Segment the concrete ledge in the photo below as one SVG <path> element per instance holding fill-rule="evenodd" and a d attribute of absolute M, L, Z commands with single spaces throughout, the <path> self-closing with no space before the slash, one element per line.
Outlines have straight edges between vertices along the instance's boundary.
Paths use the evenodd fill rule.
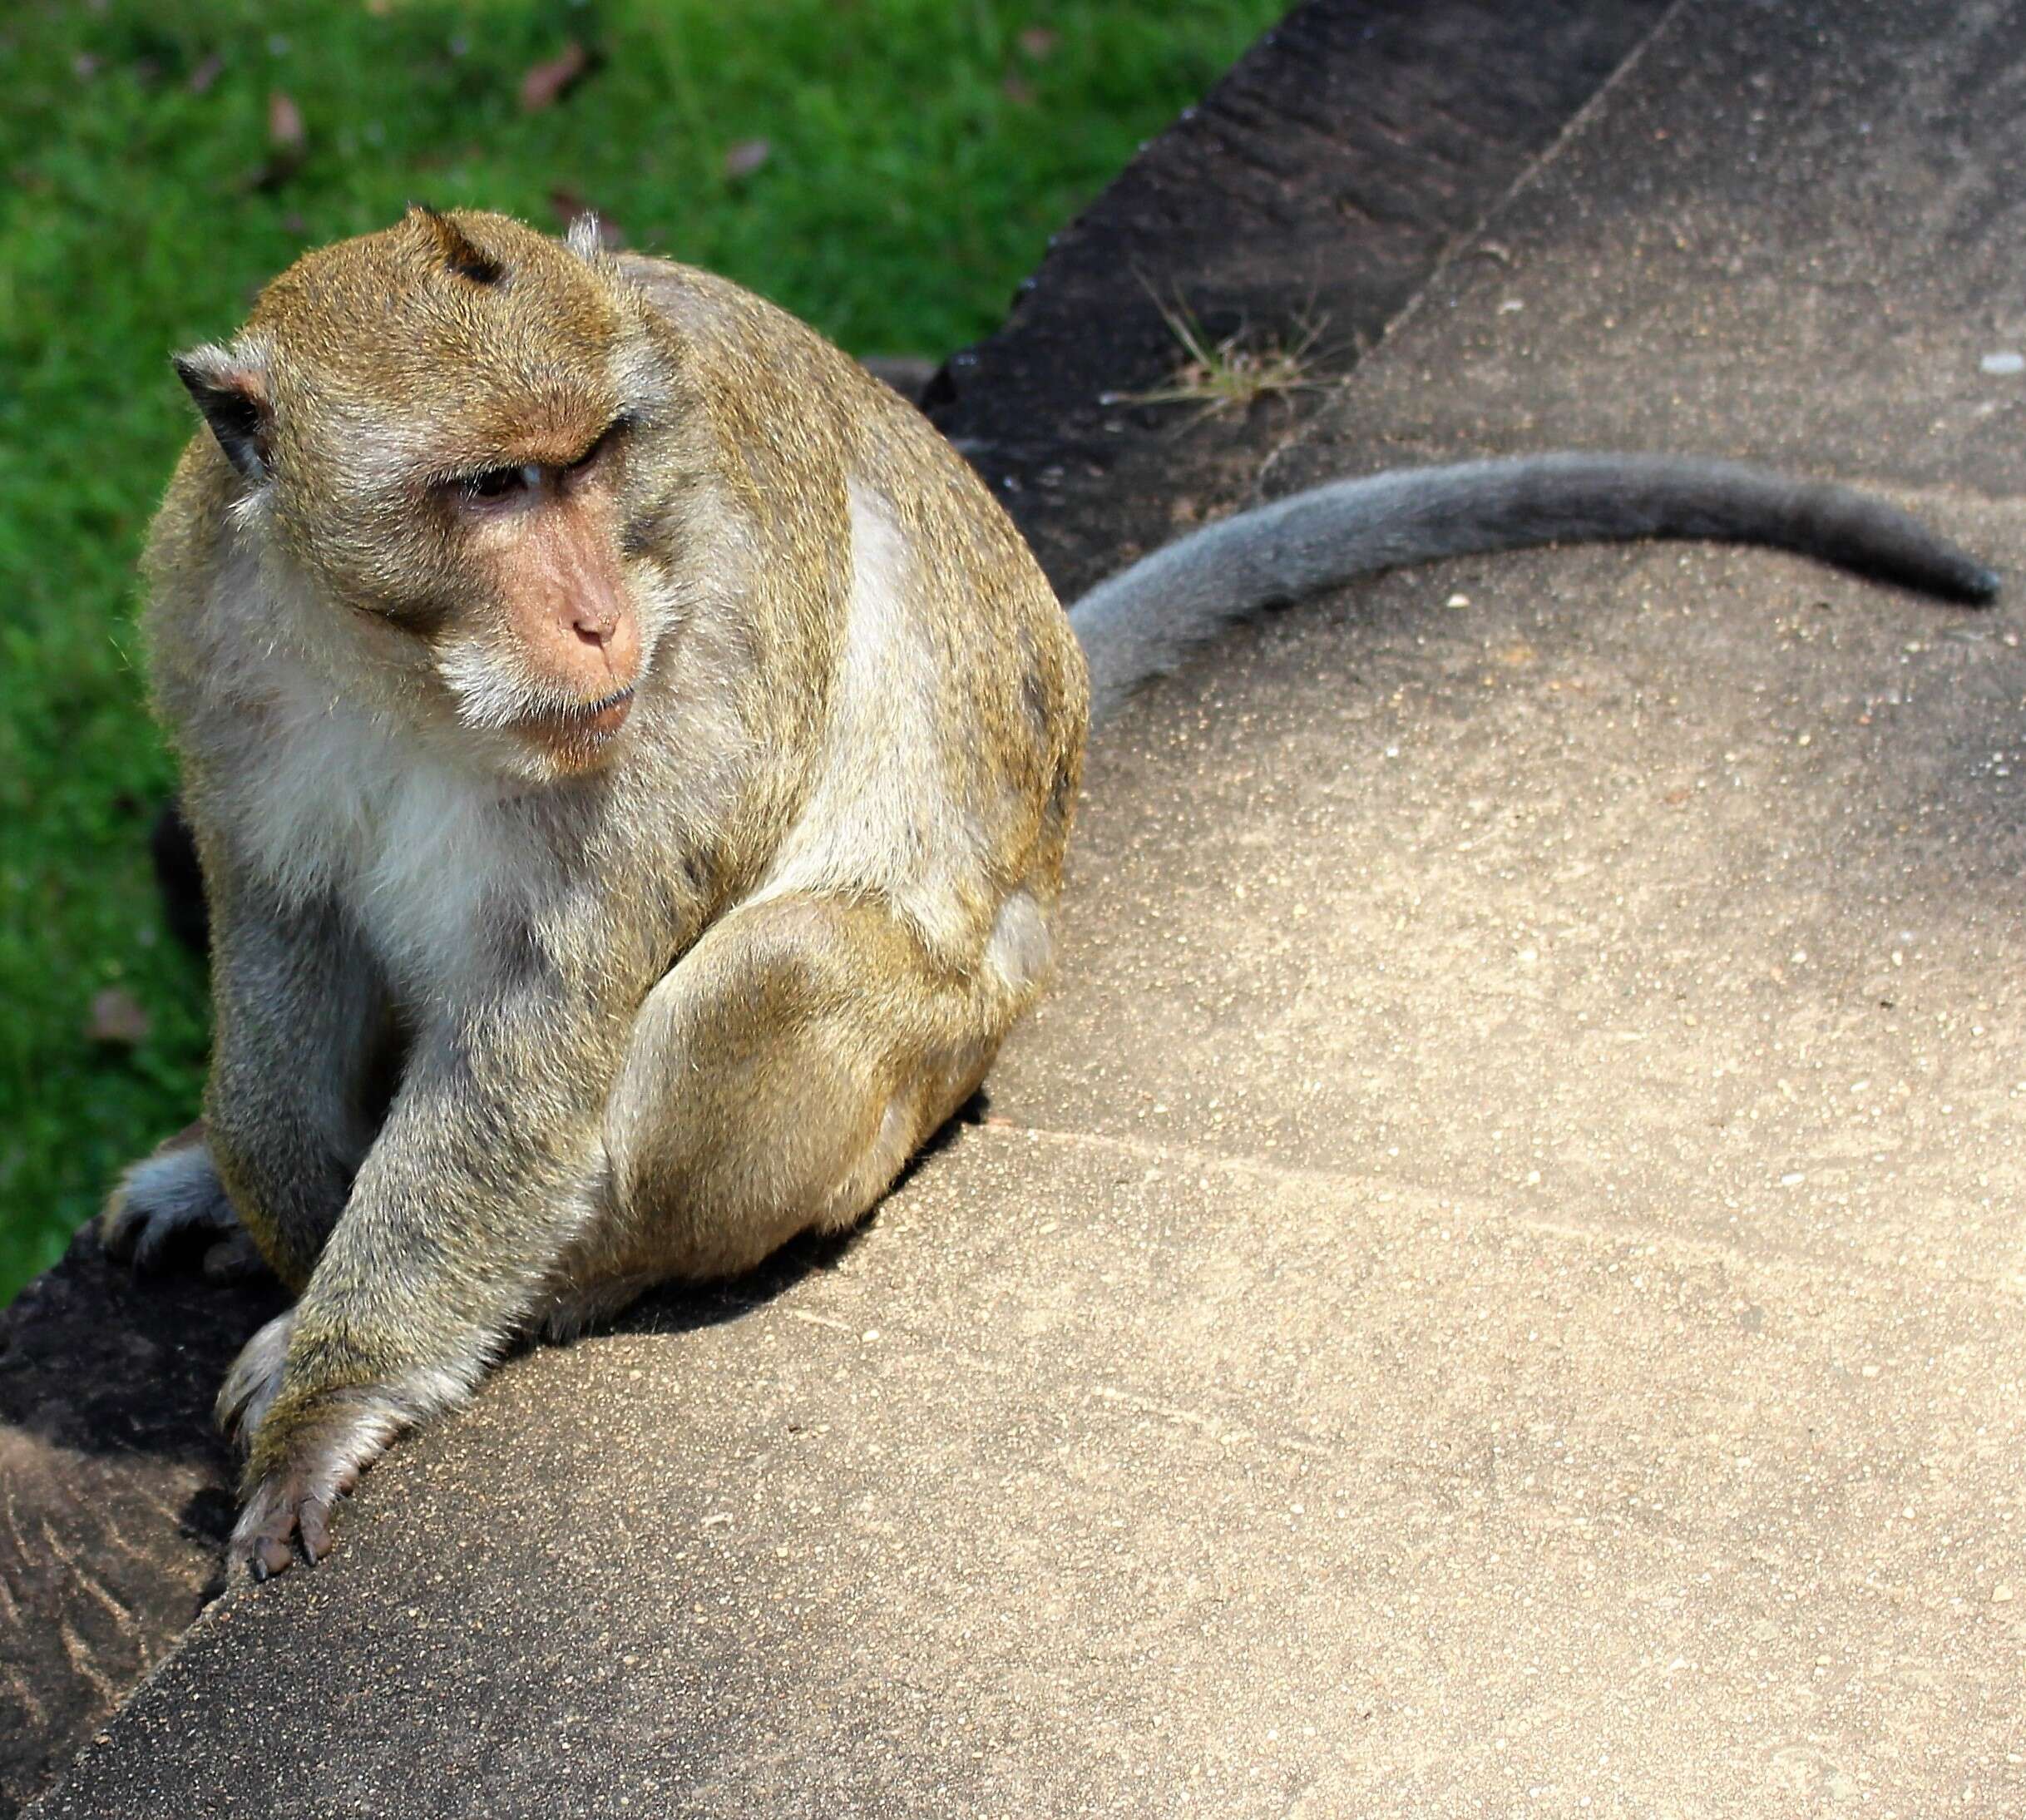
<path fill-rule="evenodd" d="M 733 1293 L 660 1299 L 614 1334 L 513 1360 L 469 1409 L 398 1448 L 366 1481 L 324 1567 L 215 1604 L 37 1810 L 45 1815 L 918 1814 L 2012 1813 L 2026 1808 L 2026 1567 L 2021 1566 L 2026 1055 L 2026 747 L 2020 606 L 1962 616 L 1766 552 L 1667 546 L 1537 552 L 1396 576 L 1248 630 L 1138 703 L 1093 756 L 1062 986 L 996 1071 L 986 1122 L 956 1130 L 850 1246 L 798 1252 Z M 1508 174 L 1422 248 L 1383 340 L 1327 393 L 1178 434 L 1163 415 L 1104 414 L 1116 348 L 1070 383 L 1048 271 L 1000 342 L 946 376 L 941 419 L 1001 481 L 1067 586 L 1108 564 L 1104 517 L 1153 542 L 1176 493 L 1204 512 L 1339 465 L 1569 438 L 1712 447 L 1917 482 L 1907 498 L 2013 575 L 2026 574 L 2026 522 L 2008 481 L 2024 394 L 1977 359 L 2026 335 L 2025 121 L 2026 40 L 2017 7 L 1941 14 L 1903 0 L 1801 11 L 1712 0 L 1674 11 L 1576 125 L 1510 129 Z M 1362 47 L 1394 31 L 1460 82 L 1463 44 L 1497 45 L 1486 84 L 1570 7 L 1517 25 L 1446 6 L 1312 7 L 1247 63 L 1213 101 L 1124 180 L 1144 185 L 1169 146 L 1232 151 L 1230 241 L 1307 194 L 1259 87 L 1274 72 L 1362 121 L 1411 77 Z M 1289 307 L 1382 210 L 1286 235 L 1278 293 L 1264 230 L 1224 264 L 1216 185 L 1196 166 L 1147 247 Z M 1107 334 L 1145 292 L 1127 258 L 1103 290 L 1096 230 L 1108 200 L 1050 261 Z M 1333 156 L 1302 106 L 1287 110 L 1300 159 Z M 1040 428 L 1060 423 L 1089 461 L 1050 463 Z M 1343 99 L 1355 69 L 1380 85 L 1362 112 Z M 1152 338 L 1123 383 L 1159 374 Z"/>
<path fill-rule="evenodd" d="M 82 1234 L 59 1266 L 29 1286 L 0 1316 L 0 1811 L 10 1811 L 46 1783 L 184 1631 L 222 1583 L 221 1551 L 233 1518 L 230 1461 L 210 1419 L 210 1404 L 240 1343 L 284 1303 L 278 1286 L 227 1288 L 188 1275 L 136 1280 Z"/>

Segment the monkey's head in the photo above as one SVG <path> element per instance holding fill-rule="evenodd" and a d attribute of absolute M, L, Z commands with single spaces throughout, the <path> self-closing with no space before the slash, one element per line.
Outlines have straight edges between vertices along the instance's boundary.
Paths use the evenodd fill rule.
<path fill-rule="evenodd" d="M 560 244 L 501 215 L 413 210 L 398 226 L 309 254 L 267 287 L 232 344 L 195 348 L 175 363 L 226 462 L 233 521 L 295 585 L 277 589 L 312 649 L 341 644 L 347 684 L 373 678 L 390 700 L 504 769 L 535 778 L 593 769 L 611 751 L 668 615 L 663 595 L 629 551 L 627 526 L 640 505 L 634 444 L 666 417 L 669 402 L 646 308 L 598 250 L 591 223 Z"/>

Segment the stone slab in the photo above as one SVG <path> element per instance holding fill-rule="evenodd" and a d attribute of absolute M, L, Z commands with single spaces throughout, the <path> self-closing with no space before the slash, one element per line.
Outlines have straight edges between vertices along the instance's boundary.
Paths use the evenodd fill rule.
<path fill-rule="evenodd" d="M 2014 1814 L 2026 1806 L 2021 1146 L 2021 606 L 1966 616 L 1772 555 L 1695 548 L 1535 552 L 1392 577 L 1241 633 L 1134 706 L 1093 756 L 1060 990 L 995 1071 L 986 1115 L 925 1160 L 854 1244 L 796 1254 L 732 1293 L 660 1300 L 616 1333 L 511 1361 L 467 1411 L 396 1449 L 353 1501 L 329 1562 L 215 1603 L 38 1811 L 45 1814 Z M 1206 507 L 1394 457 L 1597 440 L 1755 453 L 1879 479 L 2015 574 L 2026 568 L 2002 408 L 1894 354 L 1979 344 L 2020 258 L 2006 220 L 2026 8 L 1708 4 L 1679 8 L 1377 350 L 1299 418 L 1246 419 L 1247 447 L 1153 431 Z M 1670 208 L 1693 249 L 1732 166 L 1734 224 L 1872 284 L 1858 304 L 1770 263 L 1706 279 L 1662 256 Z M 1594 312 L 1599 285 L 1623 283 L 1649 354 L 1682 349 L 1678 408 Z M 1065 479 L 1015 496 L 1031 522 L 1095 509 Z M 1153 473 L 1113 466 L 1123 527 L 1154 522 Z M 1517 321 L 1541 338 L 1527 361 L 1476 359 Z M 1050 558 L 1072 578 L 1095 550 L 1070 531 Z"/>
<path fill-rule="evenodd" d="M 2026 371 L 1986 372 L 1986 357 L 2026 354 L 2026 291 L 2020 284 L 2026 204 L 2026 22 L 2008 0 L 1935 7 L 1887 0 L 1701 0 L 1676 8 L 1613 84 L 1610 96 L 1488 220 L 1470 256 L 1448 261 L 1387 340 L 1386 359 L 1361 373 L 1354 410 L 1331 412 L 1313 444 L 1262 477 L 1267 492 L 1411 458 L 1554 447 L 1696 448 L 1837 476 L 2011 497 L 2026 488 Z"/>
<path fill-rule="evenodd" d="M 1754 1814 L 1862 1798 L 1883 1812 L 1934 1813 L 1965 1788 L 1992 1814 L 2026 1802 L 1999 1719 L 2016 1705 L 2023 1627 L 2000 1509 L 2017 1514 L 2021 1321 L 2014 1296 L 1545 1223 L 1476 1199 L 1146 1145 L 989 1125 L 961 1130 L 848 1250 L 709 1303 L 665 1303 L 627 1331 L 510 1363 L 474 1407 L 389 1456 L 347 1511 L 343 1548 L 322 1568 L 221 1602 L 38 1814 L 379 1815 L 431 1816 L 1520 1813 Z"/>

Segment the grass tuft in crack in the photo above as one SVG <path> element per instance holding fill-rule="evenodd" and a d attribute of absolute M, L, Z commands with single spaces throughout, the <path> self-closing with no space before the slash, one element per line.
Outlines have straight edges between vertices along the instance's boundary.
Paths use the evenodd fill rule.
<path fill-rule="evenodd" d="M 1183 354 L 1183 359 L 1166 383 L 1142 392 L 1103 394 L 1104 403 L 1191 404 L 1198 408 L 1193 423 L 1230 411 L 1244 412 L 1263 398 L 1317 388 L 1322 382 L 1312 377 L 1309 359 L 1327 325 L 1326 319 L 1298 319 L 1286 339 L 1259 335 L 1243 325 L 1228 335 L 1213 340 L 1193 313 L 1183 303 L 1164 304 L 1156 299 L 1156 306 Z"/>

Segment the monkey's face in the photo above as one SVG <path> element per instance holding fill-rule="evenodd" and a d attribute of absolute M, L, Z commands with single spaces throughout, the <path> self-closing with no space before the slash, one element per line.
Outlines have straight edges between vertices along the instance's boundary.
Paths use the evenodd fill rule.
<path fill-rule="evenodd" d="M 628 558 L 622 532 L 635 507 L 635 446 L 664 409 L 633 293 L 588 246 L 564 247 L 500 216 L 415 213 L 396 228 L 310 255 L 269 286 L 233 349 L 199 349 L 178 366 L 244 485 L 238 521 L 284 556 L 302 577 L 305 643 L 348 685 L 369 688 L 489 765 L 536 779 L 595 768 L 615 750 L 665 619 L 657 591 Z"/>
<path fill-rule="evenodd" d="M 621 410 L 600 425 L 595 419 L 559 443 L 553 438 L 502 446 L 511 458 L 430 482 L 442 578 L 436 600 L 446 611 L 410 621 L 408 629 L 422 646 L 460 725 L 504 736 L 537 769 L 580 770 L 599 763 L 627 720 L 645 655 L 641 611 L 621 547 L 630 418 Z"/>

